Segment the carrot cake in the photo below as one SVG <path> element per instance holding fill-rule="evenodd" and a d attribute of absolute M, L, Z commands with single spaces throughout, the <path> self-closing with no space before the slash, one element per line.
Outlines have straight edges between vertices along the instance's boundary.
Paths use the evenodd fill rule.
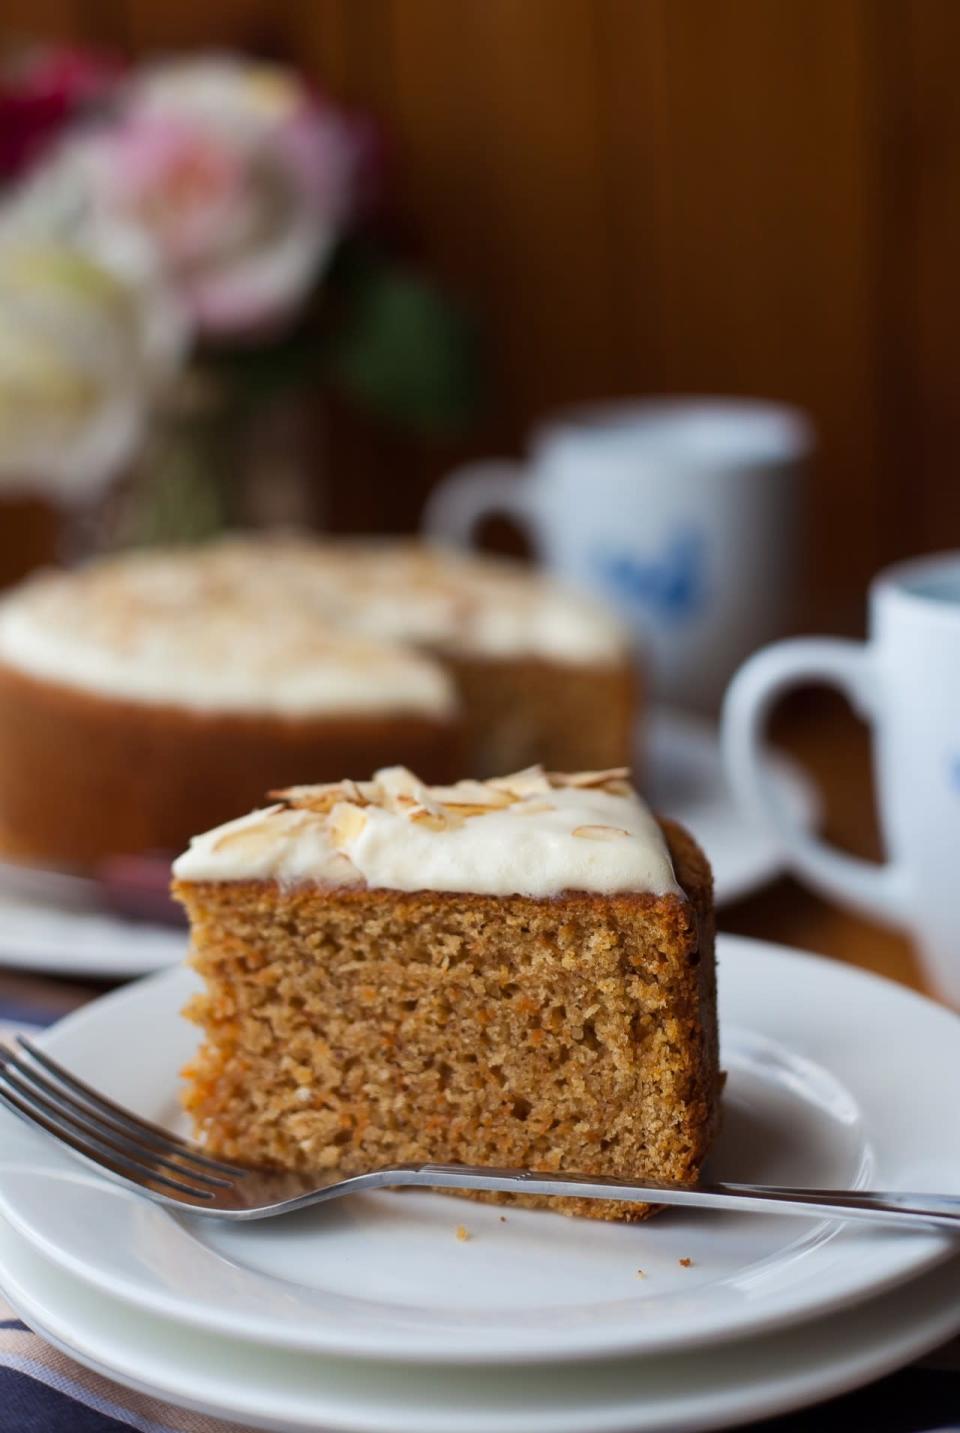
<path fill-rule="evenodd" d="M 74 572 L 36 577 L 0 601 L 0 842 L 9 854 L 87 867 L 114 853 L 180 849 L 192 835 L 256 803 L 266 789 L 298 779 L 331 780 L 341 772 L 403 762 L 433 780 L 449 780 L 466 762 L 483 774 L 536 760 L 557 766 L 606 766 L 629 759 L 633 710 L 632 668 L 620 630 L 604 611 L 513 563 L 444 554 L 407 542 L 345 542 L 236 538 L 203 547 L 116 555 Z"/>
<path fill-rule="evenodd" d="M 705 857 L 685 830 L 654 818 L 630 788 L 623 770 L 562 775 L 535 768 L 505 778 L 428 788 L 407 769 L 394 767 L 365 780 L 274 792 L 276 803 L 198 837 L 174 865 L 174 893 L 187 909 L 192 929 L 192 962 L 204 984 L 186 1013 L 202 1027 L 204 1041 L 187 1074 L 186 1103 L 199 1138 L 211 1153 L 263 1166 L 347 1174 L 396 1162 L 447 1162 L 696 1180 L 716 1126 L 719 1090 L 711 876 Z M 597 1218 L 641 1218 L 651 1209 L 621 1202 L 523 1196 L 523 1202 Z"/>

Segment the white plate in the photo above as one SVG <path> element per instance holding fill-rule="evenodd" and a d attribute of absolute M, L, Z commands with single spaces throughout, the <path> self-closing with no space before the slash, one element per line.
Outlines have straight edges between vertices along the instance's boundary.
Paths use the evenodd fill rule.
<path fill-rule="evenodd" d="M 960 1328 L 960 1265 L 957 1260 L 859 1308 L 783 1333 L 687 1354 L 545 1368 L 443 1369 L 368 1365 L 236 1344 L 123 1306 L 45 1262 L 0 1220 L 0 1280 L 9 1301 L 35 1330 L 89 1367 L 141 1392 L 206 1413 L 285 1433 L 323 1429 L 368 1433 L 577 1433 L 697 1433 L 777 1414 L 840 1394 L 876 1379 L 943 1343 Z"/>
<path fill-rule="evenodd" d="M 38 1250 L 108 1294 L 206 1331 L 323 1354 L 438 1363 L 562 1360 L 705 1345 L 794 1322 L 852 1303 L 932 1266 L 953 1248 L 947 1236 L 770 1216 L 676 1212 L 639 1226 L 572 1221 L 548 1213 L 482 1206 L 427 1193 L 370 1193 L 277 1220 L 241 1226 L 173 1214 L 101 1179 L 10 1115 L 0 1117 L 0 1210 Z M 720 1178 L 799 1185 L 960 1191 L 960 1125 L 954 1116 L 960 1023 L 955 1015 L 898 986 L 830 961 L 743 939 L 720 940 L 723 1055 L 729 1073 L 724 1133 L 713 1165 Z M 196 1034 L 176 1014 L 192 984 L 186 971 L 174 971 L 118 992 L 69 1017 L 44 1038 L 51 1051 L 89 1080 L 160 1123 L 175 1119 L 176 1072 L 192 1051 Z M 454 1237 L 460 1223 L 474 1236 L 466 1243 Z"/>
<path fill-rule="evenodd" d="M 97 909 L 103 898 L 93 881 L 0 863 L 0 965 L 59 974 L 118 980 L 140 976 L 173 965 L 182 959 L 187 939 L 181 930 L 124 919 Z M 736 900 L 778 875 L 784 867 L 769 838 L 738 810 L 725 782 L 716 730 L 707 720 L 662 710 L 654 712 L 644 732 L 643 766 L 651 773 L 647 794 L 655 809 L 682 822 L 694 833 L 712 861 L 717 904 Z M 770 770 L 796 823 L 811 828 L 818 816 L 814 790 L 794 765 L 780 758 L 772 758 Z"/>
<path fill-rule="evenodd" d="M 182 962 L 187 946 L 186 931 L 126 919 L 94 911 L 75 909 L 15 894 L 8 889 L 0 889 L 0 965 L 74 977 L 88 976 L 112 980 L 129 979 Z"/>
<path fill-rule="evenodd" d="M 644 754 L 638 768 L 648 773 L 643 792 L 655 810 L 684 824 L 694 835 L 710 859 L 714 874 L 716 903 L 722 905 L 738 900 L 780 875 L 785 868 L 779 852 L 766 830 L 757 827 L 735 802 L 725 777 L 716 726 L 702 718 L 669 709 L 654 710 L 643 737 Z M 793 822 L 811 831 L 821 815 L 815 788 L 794 763 L 780 755 L 769 756 L 769 774 Z"/>

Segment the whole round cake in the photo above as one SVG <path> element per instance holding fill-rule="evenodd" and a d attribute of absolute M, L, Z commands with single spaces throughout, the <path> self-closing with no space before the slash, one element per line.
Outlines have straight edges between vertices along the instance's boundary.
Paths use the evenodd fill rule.
<path fill-rule="evenodd" d="M 233 538 L 203 547 L 126 553 L 68 573 L 49 573 L 26 582 L 0 602 L 0 842 L 9 854 L 88 866 L 111 854 L 180 848 L 190 835 L 257 803 L 270 786 L 334 779 L 339 772 L 400 763 L 419 769 L 428 780 L 444 781 L 467 760 L 481 775 L 538 762 L 555 769 L 604 768 L 629 762 L 634 704 L 632 665 L 622 631 L 605 610 L 510 561 L 442 552 L 410 542 L 282 539 Z"/>

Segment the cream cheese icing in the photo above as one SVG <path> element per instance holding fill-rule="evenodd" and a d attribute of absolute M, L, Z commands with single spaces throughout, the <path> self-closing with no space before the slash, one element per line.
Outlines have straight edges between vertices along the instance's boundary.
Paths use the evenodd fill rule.
<path fill-rule="evenodd" d="M 150 592 L 134 583 L 119 593 L 107 578 L 116 575 L 104 569 L 88 572 L 86 584 L 72 583 L 70 575 L 42 577 L 0 606 L 0 660 L 34 676 L 122 698 L 203 710 L 268 713 L 290 716 L 396 713 L 443 717 L 455 710 L 453 683 L 437 663 L 409 648 L 339 632 L 277 593 L 235 593 L 208 606 L 190 581 L 159 584 Z"/>
<path fill-rule="evenodd" d="M 588 598 L 560 589 L 516 564 L 494 559 L 453 556 L 408 542 L 320 542 L 233 538 L 200 548 L 132 553 L 104 559 L 76 573 L 42 575 L 0 602 L 0 660 L 36 676 L 120 697 L 213 710 L 270 711 L 288 714 L 380 712 L 449 713 L 456 703 L 452 683 L 435 656 L 449 652 L 504 658 L 535 657 L 558 661 L 607 663 L 624 659 L 625 647 L 618 624 Z"/>
<path fill-rule="evenodd" d="M 174 864 L 174 876 L 190 882 L 256 880 L 394 889 L 404 891 L 426 890 L 546 897 L 568 890 L 603 893 L 681 894 L 663 835 L 653 815 L 629 785 L 626 770 L 566 774 L 548 773 L 538 767 L 487 782 L 463 781 L 448 787 L 427 787 L 403 767 L 383 769 L 370 781 L 295 788 L 277 793 L 278 803 L 198 836 Z"/>

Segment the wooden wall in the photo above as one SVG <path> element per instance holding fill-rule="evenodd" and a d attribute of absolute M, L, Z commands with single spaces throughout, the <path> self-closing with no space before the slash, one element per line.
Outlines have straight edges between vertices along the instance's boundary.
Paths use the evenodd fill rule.
<path fill-rule="evenodd" d="M 960 542 L 960 0 L 4 0 L 0 25 L 6 33 L 85 37 L 135 51 L 226 42 L 293 58 L 317 73 L 337 95 L 377 111 L 393 140 L 399 206 L 426 259 L 475 301 L 489 329 L 497 387 L 496 410 L 471 449 L 515 446 L 531 419 L 558 404 L 600 395 L 686 390 L 771 395 L 807 406 L 821 430 L 822 452 L 813 495 L 809 589 L 832 626 L 856 620 L 861 583 L 880 563 L 906 553 Z M 334 430 L 334 458 L 358 501 L 389 527 L 412 522 L 426 488 L 454 455 L 417 450 L 342 422 Z"/>

